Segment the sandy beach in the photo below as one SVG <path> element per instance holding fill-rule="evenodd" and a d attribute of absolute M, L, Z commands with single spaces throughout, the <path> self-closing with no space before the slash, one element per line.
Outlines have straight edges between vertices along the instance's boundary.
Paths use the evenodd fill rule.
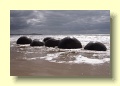
<path fill-rule="evenodd" d="M 69 77 L 74 76 L 81 77 L 81 76 L 88 77 L 86 76 L 90 77 L 88 76 L 95 77 L 110 77 L 110 65 L 107 63 L 105 63 L 101 65 L 97 65 L 83 64 L 67 64 L 53 63 L 46 61 L 42 60 L 36 61 L 26 61 L 22 60 L 24 61 L 11 61 L 11 66 L 10 66 L 11 68 L 10 72 L 11 76 L 65 76 L 63 77 L 67 76 Z"/>
<path fill-rule="evenodd" d="M 79 54 L 84 55 L 88 57 L 94 56 L 93 55 L 92 53 L 88 53 L 78 52 L 76 53 L 72 51 L 70 53 L 70 51 L 66 53 L 60 55 L 57 59 L 55 58 L 54 58 L 56 62 L 48 61 L 50 60 L 40 59 L 38 58 L 34 59 L 31 57 L 37 56 L 42 57 L 47 55 L 49 51 L 49 53 L 55 54 L 53 53 L 58 52 L 55 48 L 54 50 L 54 48 L 48 51 L 45 49 L 47 51 L 47 52 L 45 52 L 42 50 L 40 49 L 43 49 L 43 47 L 41 48 L 35 48 L 35 47 L 29 50 L 29 52 L 34 51 L 34 54 L 32 53 L 27 54 L 24 52 L 28 52 L 28 48 L 30 48 L 29 46 L 23 47 L 23 45 L 21 49 L 21 46 L 16 46 L 18 47 L 11 48 L 10 55 L 10 75 L 13 76 L 58 76 L 62 77 L 61 76 L 65 77 L 66 76 L 70 77 L 74 76 L 79 77 L 110 77 L 111 75 L 111 73 L 110 62 L 107 62 L 95 64 L 87 64 L 83 62 L 78 64 L 74 63 L 67 63 L 67 62 L 75 60 L 73 57 Z M 39 52 L 38 50 L 42 51 L 41 52 L 42 53 L 35 53 L 37 51 Z M 23 52 L 18 52 L 18 50 L 21 51 Z M 64 52 L 61 50 L 61 51 L 59 50 L 60 52 Z M 59 61 L 64 61 L 63 63 Z M 27 56 L 27 60 L 26 58 Z M 97 56 L 96 58 L 98 58 Z"/>

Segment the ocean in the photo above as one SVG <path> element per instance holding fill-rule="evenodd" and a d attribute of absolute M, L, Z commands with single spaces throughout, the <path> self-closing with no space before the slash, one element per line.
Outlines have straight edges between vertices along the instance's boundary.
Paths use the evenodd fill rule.
<path fill-rule="evenodd" d="M 110 35 L 108 34 L 79 34 L 81 35 L 75 34 L 77 35 L 26 35 L 26 36 L 31 38 L 32 39 L 38 39 L 42 42 L 45 37 L 52 37 L 56 39 L 61 39 L 65 37 L 74 37 L 80 41 L 83 47 L 83 48 L 77 49 L 59 49 L 58 47 L 54 47 L 56 48 L 42 46 L 38 47 L 31 47 L 29 44 L 25 45 L 17 45 L 16 42 L 19 37 L 24 36 L 22 35 L 11 35 L 10 38 L 10 64 L 11 76 L 37 76 L 35 75 L 42 76 L 104 76 L 109 77 L 111 73 L 110 61 Z M 86 44 L 90 42 L 91 41 L 96 42 L 100 42 L 104 44 L 106 46 L 107 50 L 108 51 L 98 51 L 84 50 L 84 47 Z"/>

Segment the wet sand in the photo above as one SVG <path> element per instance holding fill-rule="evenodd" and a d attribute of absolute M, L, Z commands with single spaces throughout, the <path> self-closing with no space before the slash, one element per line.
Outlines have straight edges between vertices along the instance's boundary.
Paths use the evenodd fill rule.
<path fill-rule="evenodd" d="M 70 77 L 74 76 L 79 77 L 110 77 L 111 75 L 111 73 L 110 62 L 106 62 L 101 64 L 88 64 L 82 63 L 78 64 L 70 63 L 60 63 L 50 62 L 46 60 L 42 59 L 33 60 L 29 60 L 23 59 L 24 55 L 23 53 L 17 52 L 17 50 L 15 50 L 20 48 L 11 48 L 10 55 L 10 75 L 13 76 L 55 76 Z M 37 55 L 37 53 L 33 55 L 39 56 L 39 55 L 41 54 Z M 45 53 L 44 53 L 43 54 L 40 55 L 42 56 L 44 56 Z M 28 55 L 32 57 L 32 53 L 31 55 Z M 48 52 L 51 53 L 55 53 L 53 52 Z M 83 54 L 85 53 L 80 53 Z M 66 58 L 68 57 L 63 57 Z"/>

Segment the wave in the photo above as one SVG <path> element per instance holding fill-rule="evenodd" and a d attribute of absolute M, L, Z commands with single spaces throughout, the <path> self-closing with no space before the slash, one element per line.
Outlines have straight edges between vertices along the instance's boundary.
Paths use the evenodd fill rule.
<path fill-rule="evenodd" d="M 14 58 L 20 59 L 31 60 L 41 60 L 39 59 L 45 60 L 50 62 L 63 63 L 67 63 L 78 64 L 82 63 L 89 64 L 101 64 L 106 62 L 110 62 L 110 38 L 109 34 L 96 34 L 98 35 L 92 34 L 93 35 L 89 34 L 82 34 L 80 35 L 26 35 L 29 37 L 33 39 L 39 39 L 41 41 L 46 37 L 52 37 L 56 39 L 61 39 L 67 36 L 72 37 L 74 37 L 81 41 L 81 42 L 83 46 L 84 47 L 88 42 L 93 41 L 97 41 L 101 42 L 106 45 L 107 49 L 107 51 L 94 51 L 84 50 L 83 48 L 79 49 L 60 49 L 56 47 L 54 48 L 44 47 L 46 46 L 38 47 L 30 47 L 29 43 L 28 45 L 18 45 L 16 44 L 16 40 L 21 36 L 23 35 L 17 35 L 11 36 L 10 41 L 11 52 L 17 53 L 19 55 Z M 21 57 L 22 56 L 24 57 Z"/>

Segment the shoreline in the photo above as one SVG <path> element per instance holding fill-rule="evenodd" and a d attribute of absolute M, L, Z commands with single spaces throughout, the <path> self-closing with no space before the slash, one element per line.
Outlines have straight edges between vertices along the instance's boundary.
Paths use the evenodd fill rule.
<path fill-rule="evenodd" d="M 29 51 L 26 47 L 22 48 L 21 52 L 18 52 L 16 51 L 20 49 L 18 47 L 14 48 L 12 46 L 10 53 L 10 75 L 13 76 L 59 76 L 66 77 L 64 76 L 72 77 L 77 76 L 78 78 L 78 76 L 82 77 L 80 76 L 87 77 L 87 76 L 94 77 L 110 77 L 111 75 L 111 73 L 110 62 L 101 63 L 97 64 L 87 64 L 83 62 L 84 63 L 78 63 L 80 64 L 74 63 L 61 63 L 51 62 L 47 60 L 43 59 L 37 59 L 33 60 L 35 59 L 28 60 L 27 58 L 32 58 L 36 56 L 43 57 L 47 54 L 46 53 L 42 53 L 42 50 L 41 53 L 36 53 L 40 51 L 37 51 L 43 48 L 34 48 L 29 50 L 33 50 L 34 52 L 35 53 L 31 53 L 25 54 L 26 50 Z M 66 53 L 61 55 L 63 56 L 59 57 L 58 62 L 59 60 L 63 60 L 68 61 L 72 59 L 68 57 L 70 56 L 79 54 L 77 53 L 71 52 L 73 53 Z M 93 56 L 92 54 L 80 53 L 87 56 L 88 57 Z M 48 53 L 48 52 L 53 54 L 54 56 L 55 51 L 50 50 L 50 51 L 46 52 Z M 34 51 L 33 49 L 34 49 L 36 50 Z M 24 57 L 27 56 L 26 58 Z"/>
<path fill-rule="evenodd" d="M 12 38 L 11 36 L 10 47 L 10 75 L 13 76 L 49 76 L 58 77 L 56 76 L 65 77 L 105 77 L 111 77 L 111 72 L 110 53 L 110 46 L 109 37 L 97 36 L 93 37 L 89 36 L 80 36 L 82 37 L 76 36 L 79 40 L 83 40 L 80 42 L 84 45 L 83 46 L 91 40 L 97 41 L 101 41 L 102 42 L 107 46 L 108 50 L 106 51 L 92 51 L 86 50 L 82 49 L 84 48 L 71 50 L 71 49 L 68 50 L 56 48 L 49 48 L 44 46 L 38 47 L 31 47 L 28 45 L 16 45 L 16 41 L 19 36 L 13 36 Z M 41 40 L 47 36 L 40 35 L 42 36 L 32 36 L 34 35 L 30 36 L 32 39 L 37 38 Z M 61 36 L 52 36 L 57 39 L 65 37 L 65 35 Z M 97 62 L 97 64 L 91 64 L 95 62 Z M 92 62 L 89 64 L 87 64 L 87 62 Z M 104 59 L 105 57 L 105 61 Z M 63 61 L 65 62 L 62 62 Z M 101 61 L 103 62 L 100 62 Z"/>

